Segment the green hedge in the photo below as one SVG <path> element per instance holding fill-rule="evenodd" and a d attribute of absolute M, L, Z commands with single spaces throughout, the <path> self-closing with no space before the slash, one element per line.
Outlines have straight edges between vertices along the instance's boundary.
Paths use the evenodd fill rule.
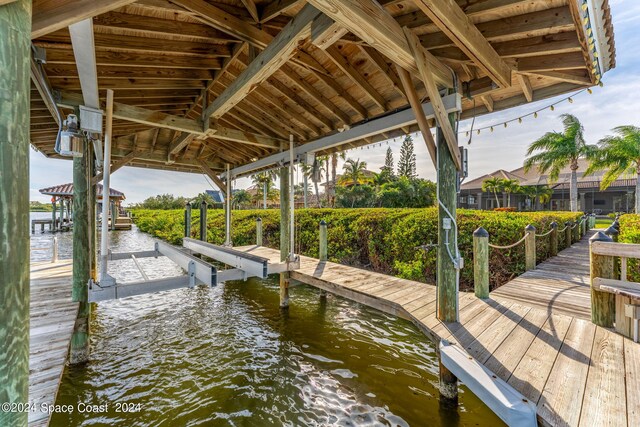
<path fill-rule="evenodd" d="M 620 227 L 619 242 L 640 244 L 640 214 L 624 214 L 619 219 Z M 628 278 L 633 281 L 640 282 L 640 263 L 634 259 L 629 259 L 628 264 Z"/>
<path fill-rule="evenodd" d="M 318 222 L 324 219 L 328 225 L 328 252 L 330 261 L 367 268 L 380 272 L 418 281 L 435 282 L 435 249 L 426 252 L 415 248 L 422 245 L 437 242 L 437 212 L 436 208 L 414 209 L 306 209 L 296 210 L 296 252 L 313 257 L 318 257 Z M 548 230 L 551 222 L 556 221 L 561 229 L 565 221 L 578 219 L 582 213 L 558 212 L 499 212 L 468 210 L 458 210 L 459 246 L 466 263 L 461 275 L 461 288 L 471 288 L 473 284 L 472 233 L 480 225 L 490 233 L 490 242 L 499 245 L 508 245 L 520 239 L 524 234 L 524 228 L 529 224 L 536 226 L 539 235 Z M 279 248 L 279 210 L 239 210 L 232 213 L 232 239 L 235 246 L 254 244 L 256 235 L 255 219 L 261 216 L 263 224 L 263 245 L 275 248 Z M 134 221 L 141 230 L 174 244 L 182 244 L 184 210 L 159 211 L 155 210 L 133 210 Z M 495 287 L 524 272 L 524 245 L 515 248 L 507 250 L 490 250 L 491 285 Z M 208 242 L 219 244 L 224 242 L 224 215 L 222 210 L 208 210 Z M 547 259 L 549 250 L 548 237 L 538 239 L 538 261 Z M 199 211 L 194 208 L 192 220 L 192 237 L 199 237 Z M 560 239 L 559 249 L 564 248 L 564 239 Z"/>

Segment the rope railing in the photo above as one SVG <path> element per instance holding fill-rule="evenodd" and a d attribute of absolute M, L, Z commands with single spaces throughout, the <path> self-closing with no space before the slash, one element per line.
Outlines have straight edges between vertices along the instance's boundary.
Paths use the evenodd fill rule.
<path fill-rule="evenodd" d="M 526 233 L 521 239 L 514 243 L 513 244 L 504 246 L 496 245 L 489 243 L 488 246 L 495 249 L 509 249 L 514 247 L 524 242 L 530 233 Z"/>
<path fill-rule="evenodd" d="M 553 228 L 551 229 L 547 232 L 542 234 L 535 234 L 536 237 L 545 237 L 551 234 L 554 230 Z"/>
<path fill-rule="evenodd" d="M 565 225 L 565 227 L 561 229 L 558 229 L 558 233 L 562 233 L 565 232 L 568 227 L 568 225 Z"/>

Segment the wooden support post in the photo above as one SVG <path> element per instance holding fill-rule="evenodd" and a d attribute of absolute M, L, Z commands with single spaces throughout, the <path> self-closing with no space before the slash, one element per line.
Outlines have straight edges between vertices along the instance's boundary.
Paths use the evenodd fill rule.
<path fill-rule="evenodd" d="M 328 257 L 328 244 L 327 225 L 325 221 L 321 219 L 319 227 L 319 260 L 322 262 L 327 261 Z"/>
<path fill-rule="evenodd" d="M 558 225 L 555 221 L 550 224 L 551 230 L 551 232 L 549 238 L 549 244 L 550 256 L 552 257 L 557 255 L 558 253 Z"/>
<path fill-rule="evenodd" d="M 613 327 L 615 318 L 615 295 L 610 293 L 598 291 L 593 288 L 594 283 L 594 278 L 615 279 L 614 258 L 610 256 L 594 254 L 590 248 L 590 266 L 591 288 L 591 318 L 593 323 L 599 326 L 606 327 Z M 611 242 L 614 240 L 602 232 L 598 232 L 590 238 L 590 247 L 595 241 Z"/>
<path fill-rule="evenodd" d="M 64 202 L 63 198 L 59 198 L 61 199 L 58 199 L 59 205 L 59 213 L 58 211 L 59 216 L 58 219 L 59 223 L 59 227 L 61 231 L 63 230 L 64 220 Z"/>
<path fill-rule="evenodd" d="M 98 250 L 97 252 L 98 240 L 98 216 L 97 193 L 97 183 L 92 181 L 91 177 L 95 176 L 96 170 L 96 162 L 94 152 L 95 147 L 93 143 L 88 143 L 86 152 L 88 156 L 87 163 L 89 180 L 88 185 L 88 198 L 89 230 L 89 238 L 90 276 L 94 281 L 98 281 Z M 86 316 L 89 317 L 90 312 L 88 310 Z M 86 304 L 89 308 L 90 304 Z"/>
<path fill-rule="evenodd" d="M 573 241 L 574 243 L 579 241 L 580 239 L 580 226 L 579 221 L 578 219 L 575 223 L 572 232 L 573 230 Z"/>
<path fill-rule="evenodd" d="M 263 237 L 262 220 L 259 216 L 256 220 L 256 245 L 258 246 L 262 246 L 263 244 Z"/>
<path fill-rule="evenodd" d="M 83 140 L 83 157 L 73 157 L 73 187 L 74 209 L 73 248 L 73 277 L 72 300 L 79 302 L 79 309 L 71 341 L 69 360 L 71 364 L 85 363 L 89 358 L 89 321 L 91 308 L 88 299 L 88 282 L 92 275 L 94 263 L 92 247 L 94 234 L 92 230 L 93 220 L 93 203 L 90 193 L 90 182 L 92 175 L 92 151 L 87 140 Z"/>
<path fill-rule="evenodd" d="M 0 274 L 2 278 L 0 286 L 0 404 L 7 403 L 27 404 L 28 400 L 29 364 L 29 301 L 30 297 L 29 260 L 29 170 L 30 86 L 30 64 L 31 0 L 20 0 L 0 7 L 0 87 L 0 172 L 0 242 Z M 0 426 L 27 426 L 28 411 L 0 411 Z"/>
<path fill-rule="evenodd" d="M 200 240 L 206 242 L 207 240 L 207 209 L 208 207 L 206 201 L 202 200 L 200 207 Z"/>
<path fill-rule="evenodd" d="M 280 169 L 280 246 L 281 262 L 287 260 L 290 252 L 289 241 L 290 224 L 289 223 L 290 219 L 289 212 L 290 207 L 289 186 L 289 171 L 287 166 Z M 289 304 L 289 288 L 290 276 L 289 272 L 280 273 L 280 308 L 288 308 Z"/>
<path fill-rule="evenodd" d="M 586 234 L 587 230 L 587 224 L 588 218 L 587 216 L 583 216 L 582 223 L 582 227 L 581 231 L 582 235 L 581 238 Z"/>
<path fill-rule="evenodd" d="M 458 402 L 458 390 L 457 377 L 443 365 L 439 356 L 439 388 L 441 400 L 441 404 L 444 403 L 448 407 L 456 407 Z"/>
<path fill-rule="evenodd" d="M 227 174 L 226 175 L 226 192 L 225 190 L 226 199 L 224 204 L 225 212 L 225 246 L 232 246 L 231 230 L 232 224 L 231 220 L 232 196 L 232 192 L 231 185 L 232 179 L 230 173 L 230 164 L 227 164 L 226 167 Z"/>
<path fill-rule="evenodd" d="M 480 227 L 473 232 L 473 251 L 474 273 L 474 288 L 476 297 L 485 299 L 489 297 L 489 245 L 488 247 L 489 235 L 488 233 L 484 228 Z"/>
<path fill-rule="evenodd" d="M 326 262 L 328 259 L 328 242 L 327 225 L 325 221 L 321 219 L 319 227 L 319 262 Z M 320 290 L 320 298 L 325 299 L 327 294 L 325 290 Z"/>
<path fill-rule="evenodd" d="M 54 232 L 57 230 L 57 225 L 56 227 L 57 221 L 57 214 L 56 216 L 57 210 L 57 205 L 56 200 L 53 200 L 52 203 L 52 222 L 51 231 Z"/>
<path fill-rule="evenodd" d="M 115 203 L 112 199 L 111 201 L 110 199 L 111 222 L 111 230 L 114 231 L 116 230 L 116 223 L 118 215 L 117 209 L 116 208 Z"/>
<path fill-rule="evenodd" d="M 536 228 L 530 224 L 524 228 L 526 234 L 524 243 L 525 245 L 525 270 L 527 271 L 535 269 L 536 263 Z"/>
<path fill-rule="evenodd" d="M 568 222 L 565 222 L 566 229 L 565 230 L 565 234 L 566 248 L 567 248 L 571 247 L 572 243 L 572 228 L 571 230 L 572 222 L 570 221 L 566 221 Z"/>
<path fill-rule="evenodd" d="M 438 177 L 437 181 L 440 205 L 438 207 L 438 243 L 437 266 L 438 311 L 437 318 L 445 322 L 457 322 L 458 308 L 458 288 L 456 266 L 451 258 L 456 256 L 456 250 L 454 246 L 457 230 L 454 224 L 456 216 L 457 199 L 456 194 L 457 169 L 442 128 L 437 126 Z M 451 126 L 455 128 L 455 113 L 451 113 L 448 118 Z M 448 230 L 446 225 L 448 222 Z"/>
<path fill-rule="evenodd" d="M 185 207 L 184 220 L 184 237 L 191 237 L 191 225 L 192 207 L 190 202 L 187 202 Z"/>

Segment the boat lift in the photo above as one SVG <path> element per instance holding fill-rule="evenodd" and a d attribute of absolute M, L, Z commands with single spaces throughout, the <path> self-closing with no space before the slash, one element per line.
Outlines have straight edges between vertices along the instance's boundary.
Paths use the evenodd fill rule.
<path fill-rule="evenodd" d="M 160 241 L 155 242 L 155 250 L 134 252 L 116 253 L 109 251 L 106 258 L 110 261 L 132 259 L 143 276 L 144 280 L 125 283 L 119 283 L 113 278 L 96 283 L 92 279 L 88 283 L 88 302 L 95 302 L 115 299 L 187 287 L 192 288 L 198 285 L 212 287 L 220 283 L 231 280 L 246 280 L 251 277 L 263 279 L 269 275 L 297 269 L 300 265 L 299 256 L 294 260 L 273 264 L 266 258 L 227 247 L 213 244 L 189 238 L 184 238 L 183 249 Z M 184 275 L 150 280 L 137 261 L 141 258 L 159 257 L 165 256 L 181 267 L 188 274 Z M 230 266 L 230 269 L 218 270 L 216 266 L 201 259 L 193 254 L 200 254 Z"/>

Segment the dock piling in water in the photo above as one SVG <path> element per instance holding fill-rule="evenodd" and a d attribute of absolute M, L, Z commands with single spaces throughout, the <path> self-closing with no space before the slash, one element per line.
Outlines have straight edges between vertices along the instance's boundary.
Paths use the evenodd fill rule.
<path fill-rule="evenodd" d="M 184 229 L 184 237 L 191 237 L 191 221 L 192 207 L 190 202 L 187 202 L 185 208 Z"/>
<path fill-rule="evenodd" d="M 474 289 L 476 297 L 484 299 L 489 298 L 489 234 L 484 228 L 480 227 L 473 232 L 473 250 L 474 272 Z"/>
<path fill-rule="evenodd" d="M 535 269 L 536 263 L 536 228 L 530 224 L 525 227 L 525 270 L 527 271 Z"/>
<path fill-rule="evenodd" d="M 207 205 L 206 201 L 202 200 L 200 207 L 200 240 L 206 242 L 207 240 Z"/>
<path fill-rule="evenodd" d="M 262 246 L 263 242 L 263 238 L 262 221 L 260 217 L 259 216 L 256 220 L 256 245 L 258 246 Z"/>

